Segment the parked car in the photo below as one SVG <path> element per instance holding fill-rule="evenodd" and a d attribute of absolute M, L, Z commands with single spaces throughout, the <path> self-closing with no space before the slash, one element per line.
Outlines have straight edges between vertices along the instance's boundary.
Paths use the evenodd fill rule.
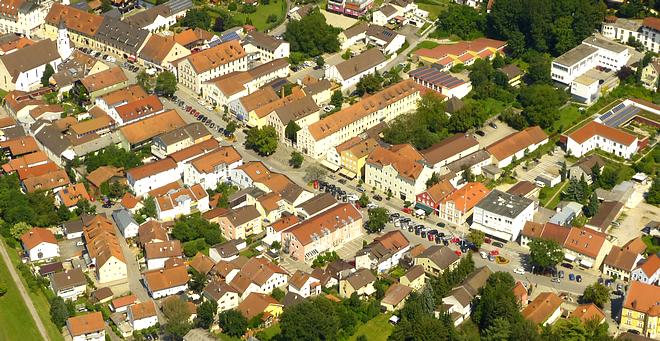
<path fill-rule="evenodd" d="M 478 129 L 475 133 L 478 135 L 483 137 L 484 135 L 485 137 L 485 133 L 483 131 L 479 130 Z"/>
<path fill-rule="evenodd" d="M 443 228 L 447 225 L 445 223 L 441 222 L 440 222 L 435 225 L 441 228 Z"/>
<path fill-rule="evenodd" d="M 576 275 L 576 281 L 579 282 L 577 283 L 582 282 L 582 276 L 580 275 Z"/>
<path fill-rule="evenodd" d="M 514 273 L 521 275 L 524 275 L 525 274 L 525 270 L 522 268 L 515 268 L 514 271 Z"/>
<path fill-rule="evenodd" d="M 382 197 L 379 195 L 375 195 L 374 194 L 373 199 L 377 201 L 382 201 Z"/>
<path fill-rule="evenodd" d="M 557 277 L 553 277 L 551 280 L 552 281 L 550 282 L 559 283 L 561 282 L 560 278 Z"/>
<path fill-rule="evenodd" d="M 570 281 L 574 281 L 575 279 L 575 277 L 574 273 L 570 273 L 568 278 L 569 278 Z"/>
<path fill-rule="evenodd" d="M 495 241 L 491 243 L 493 244 L 492 245 L 499 248 L 503 248 L 504 246 L 504 244 L 500 242 Z"/>
<path fill-rule="evenodd" d="M 558 278 L 564 278 L 565 274 L 564 271 L 560 270 L 557 274 L 558 274 Z"/>
<path fill-rule="evenodd" d="M 481 250 L 480 255 L 482 259 L 486 259 L 488 258 L 488 254 L 484 251 L 482 251 Z"/>
<path fill-rule="evenodd" d="M 561 264 L 562 267 L 569 269 L 573 269 L 575 267 L 572 264 L 564 262 L 564 263 Z"/>
<path fill-rule="evenodd" d="M 490 123 L 489 126 L 494 129 L 497 129 L 497 125 L 494 123 Z"/>

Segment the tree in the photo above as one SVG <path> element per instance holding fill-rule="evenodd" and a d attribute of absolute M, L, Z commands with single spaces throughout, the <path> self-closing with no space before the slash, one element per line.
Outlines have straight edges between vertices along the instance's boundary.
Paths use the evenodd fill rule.
<path fill-rule="evenodd" d="M 181 25 L 191 28 L 200 28 L 206 30 L 210 29 L 211 19 L 207 11 L 200 9 L 196 8 L 192 8 L 186 12 L 185 17 L 181 20 Z"/>
<path fill-rule="evenodd" d="M 379 207 L 368 210 L 369 220 L 366 225 L 366 230 L 370 233 L 375 233 L 383 230 L 389 218 L 388 211 L 384 208 Z"/>
<path fill-rule="evenodd" d="M 232 134 L 236 131 L 237 127 L 237 125 L 234 121 L 230 121 L 225 128 L 225 131 L 231 134 Z"/>
<path fill-rule="evenodd" d="M 104 13 L 109 11 L 113 9 L 112 5 L 110 1 L 111 0 L 102 0 L 101 3 L 101 9 L 100 7 L 101 13 Z"/>
<path fill-rule="evenodd" d="M 275 130 L 272 126 L 266 126 L 262 128 L 254 127 L 249 130 L 247 134 L 246 141 L 246 147 L 255 150 L 259 155 L 264 156 L 268 156 L 272 154 L 276 151 L 278 143 L 278 138 L 277 134 Z"/>
<path fill-rule="evenodd" d="M 603 188 L 608 190 L 613 188 L 617 184 L 619 175 L 616 169 L 608 165 L 603 168 L 603 169 L 599 179 L 598 185 Z"/>
<path fill-rule="evenodd" d="M 205 300 L 202 304 L 198 306 L 196 312 L 197 312 L 196 323 L 197 327 L 205 329 L 209 329 L 214 322 L 215 316 L 217 309 L 217 305 L 216 301 L 212 300 Z"/>
<path fill-rule="evenodd" d="M 614 341 L 613 337 L 609 336 L 608 327 L 608 323 L 600 323 L 599 319 L 594 319 L 583 321 L 577 318 L 569 318 L 567 319 L 561 319 L 557 321 L 552 325 L 543 329 L 542 338 L 545 340 L 582 340 L 605 341 Z"/>
<path fill-rule="evenodd" d="M 33 228 L 32 227 L 32 226 L 24 222 L 20 222 L 15 224 L 10 228 L 10 232 L 12 237 L 17 240 L 20 240 L 22 235 L 26 233 Z"/>
<path fill-rule="evenodd" d="M 247 330 L 248 323 L 246 319 L 239 311 L 233 309 L 221 312 L 218 316 L 218 322 L 224 333 L 234 337 L 240 337 L 244 335 Z"/>
<path fill-rule="evenodd" d="M 529 125 L 538 125 L 545 129 L 552 126 L 559 116 L 558 108 L 567 102 L 568 98 L 566 92 L 556 89 L 550 85 L 546 84 L 535 84 L 521 89 L 519 94 L 518 99 L 523 108 L 523 115 L 526 119 Z"/>
<path fill-rule="evenodd" d="M 588 202 L 587 206 L 584 206 L 584 212 L 587 217 L 593 217 L 598 212 L 599 204 L 598 198 L 596 193 L 594 190 L 591 195 Z"/>
<path fill-rule="evenodd" d="M 140 215 L 148 217 L 155 218 L 157 217 L 157 212 L 156 203 L 154 198 L 150 196 L 146 196 L 143 200 L 143 207 L 139 210 L 138 211 L 138 215 Z"/>
<path fill-rule="evenodd" d="M 503 56 L 503 55 L 498 53 L 492 60 L 492 64 L 493 68 L 498 69 L 499 69 L 506 65 L 506 62 Z"/>
<path fill-rule="evenodd" d="M 316 57 L 315 61 L 318 67 L 323 67 L 325 65 L 325 61 L 323 57 L 319 55 L 319 56 Z"/>
<path fill-rule="evenodd" d="M 531 241 L 529 245 L 530 251 L 530 262 L 535 266 L 546 269 L 555 267 L 564 257 L 564 254 L 561 246 L 556 241 L 538 238 Z"/>
<path fill-rule="evenodd" d="M 219 194 L 219 198 L 218 202 L 217 207 L 224 208 L 229 208 L 229 197 L 239 189 L 237 187 L 228 182 L 219 182 L 216 187 L 215 192 Z"/>
<path fill-rule="evenodd" d="M 480 248 L 483 243 L 485 239 L 485 233 L 479 230 L 473 230 L 475 229 L 471 230 L 468 236 L 468 240 L 474 244 L 477 248 Z"/>
<path fill-rule="evenodd" d="M 327 171 L 323 168 L 322 168 L 315 164 L 312 164 L 306 168 L 306 171 L 304 177 L 303 176 L 304 181 L 308 183 L 317 180 L 323 180 L 327 175 Z"/>
<path fill-rule="evenodd" d="M 330 104 L 334 106 L 336 107 L 334 108 L 341 108 L 344 98 L 342 93 L 341 90 L 335 90 L 332 95 L 331 97 Z"/>
<path fill-rule="evenodd" d="M 594 283 L 586 287 L 583 293 L 582 300 L 585 303 L 592 303 L 596 305 L 601 308 L 604 308 L 608 301 L 610 296 L 610 292 L 609 288 L 604 285 L 598 283 Z"/>
<path fill-rule="evenodd" d="M 438 16 L 437 25 L 437 31 L 434 35 L 442 36 L 455 35 L 459 37 L 463 40 L 472 40 L 484 35 L 481 31 L 484 27 L 486 22 L 485 20 L 486 16 L 482 15 L 476 10 L 468 6 L 457 5 L 450 2 L 450 6 Z"/>
<path fill-rule="evenodd" d="M 434 186 L 436 184 L 438 184 L 441 180 L 439 175 L 435 172 L 434 171 L 431 175 L 431 177 L 427 180 L 425 184 L 427 189 Z"/>
<path fill-rule="evenodd" d="M 267 23 L 274 23 L 278 21 L 278 16 L 275 14 L 270 14 L 267 18 Z M 267 0 L 262 0 L 265 1 L 269 1 Z"/>
<path fill-rule="evenodd" d="M 177 80 L 175 75 L 170 71 L 163 71 L 157 76 L 155 90 L 162 95 L 166 97 L 172 97 L 176 91 L 177 87 Z"/>
<path fill-rule="evenodd" d="M 361 207 L 367 207 L 367 206 L 369 203 L 369 199 L 366 194 L 366 193 L 363 192 L 360 197 L 358 201 L 358 203 L 360 206 Z"/>
<path fill-rule="evenodd" d="M 294 151 L 291 153 L 291 157 L 289 161 L 289 165 L 294 168 L 299 168 L 301 167 L 304 160 L 304 156 L 299 152 L 298 151 Z"/>
<path fill-rule="evenodd" d="M 189 285 L 190 289 L 196 293 L 200 294 L 204 289 L 208 281 L 207 278 L 206 274 L 200 272 L 192 268 L 190 270 L 192 276 L 191 277 L 190 283 Z"/>
<path fill-rule="evenodd" d="M 563 160 L 562 163 L 560 173 L 562 183 L 564 181 L 565 181 L 568 176 L 568 172 L 567 167 L 565 160 Z"/>
<path fill-rule="evenodd" d="M 65 325 L 67 320 L 71 315 L 67 306 L 63 298 L 58 296 L 54 296 L 50 301 L 50 313 L 51 319 L 55 325 L 61 328 Z"/>
<path fill-rule="evenodd" d="M 324 298 L 320 297 L 310 300 L 304 301 L 289 308 L 282 313 L 280 323 L 282 339 L 287 340 L 336 340 L 342 322 L 335 312 L 335 304 Z"/>
<path fill-rule="evenodd" d="M 48 87 L 50 84 L 50 78 L 55 72 L 53 68 L 50 64 L 51 63 L 47 63 L 44 71 L 41 78 L 41 83 L 43 87 Z"/>
<path fill-rule="evenodd" d="M 141 70 L 136 77 L 137 84 L 139 85 L 148 92 L 150 92 L 154 89 L 155 85 L 154 79 L 152 75 L 147 74 L 145 70 Z"/>
<path fill-rule="evenodd" d="M 283 299 L 285 295 L 285 293 L 279 288 L 274 288 L 270 296 L 279 302 L 281 302 Z"/>
<path fill-rule="evenodd" d="M 463 174 L 462 175 L 464 181 L 469 182 L 473 182 L 475 181 L 475 177 L 471 170 L 471 167 L 467 166 L 462 167 Z"/>
<path fill-rule="evenodd" d="M 551 60 L 550 56 L 546 54 L 534 53 L 529 53 L 530 62 L 527 77 L 531 83 L 536 84 L 549 84 L 552 82 L 551 75 Z"/>
<path fill-rule="evenodd" d="M 95 214 L 96 212 L 96 206 L 92 206 L 90 202 L 86 199 L 82 198 L 77 202 L 76 207 L 74 210 L 75 214 L 79 216 L 83 214 Z"/>
<path fill-rule="evenodd" d="M 0 297 L 4 296 L 8 291 L 8 287 L 7 286 L 4 282 L 0 282 Z"/>
<path fill-rule="evenodd" d="M 165 299 L 162 306 L 162 310 L 167 320 L 167 324 L 165 327 L 165 334 L 176 340 L 182 340 L 184 335 L 192 328 L 191 324 L 188 322 L 191 314 L 185 301 L 175 296 Z"/>
<path fill-rule="evenodd" d="M 339 52 L 340 46 L 338 35 L 341 30 L 328 25 L 325 18 L 318 9 L 314 9 L 309 14 L 298 21 L 294 20 L 288 22 L 286 26 L 286 31 L 284 35 L 285 40 L 289 42 L 291 51 L 296 52 L 300 52 L 308 56 L 315 57 L 325 53 L 330 53 Z"/>
<path fill-rule="evenodd" d="M 365 94 L 373 94 L 378 91 L 382 90 L 382 84 L 384 80 L 382 76 L 377 72 L 373 73 L 375 74 L 370 74 L 366 76 L 362 77 L 356 85 L 356 89 L 355 91 L 358 96 L 362 96 Z"/>
<path fill-rule="evenodd" d="M 297 132 L 302 128 L 293 120 L 291 120 L 287 125 L 285 129 L 285 137 L 295 143 L 296 141 L 297 143 Z"/>
<path fill-rule="evenodd" d="M 656 205 L 660 204 L 660 177 L 655 177 L 651 186 L 647 194 L 646 199 L 647 203 L 651 204 Z"/>

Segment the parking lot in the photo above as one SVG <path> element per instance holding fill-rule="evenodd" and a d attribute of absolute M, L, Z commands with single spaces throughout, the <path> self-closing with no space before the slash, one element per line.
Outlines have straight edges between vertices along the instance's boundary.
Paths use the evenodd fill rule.
<path fill-rule="evenodd" d="M 534 183 L 537 176 L 545 174 L 550 175 L 556 175 L 560 173 L 562 161 L 564 160 L 565 153 L 562 149 L 557 147 L 553 150 L 552 155 L 548 154 L 543 155 L 538 162 L 532 161 L 518 165 L 515 170 L 520 180 L 525 180 Z"/>
<path fill-rule="evenodd" d="M 481 136 L 477 134 L 473 134 L 477 140 L 482 148 L 484 148 L 503 138 L 512 134 L 517 131 L 504 123 L 499 121 L 495 121 L 497 128 L 494 128 L 488 125 L 486 125 L 479 130 L 484 132 L 485 136 Z"/>
<path fill-rule="evenodd" d="M 77 246 L 77 244 L 82 242 L 81 237 L 76 239 L 65 239 L 57 243 L 60 248 L 60 255 L 62 259 L 76 258 L 82 255 L 83 248 L 82 244 Z"/>

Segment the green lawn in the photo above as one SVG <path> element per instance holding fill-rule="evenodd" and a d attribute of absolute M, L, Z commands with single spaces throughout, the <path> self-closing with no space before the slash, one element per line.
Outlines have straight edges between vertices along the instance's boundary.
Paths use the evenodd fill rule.
<path fill-rule="evenodd" d="M 275 324 L 257 333 L 257 335 L 258 339 L 262 341 L 268 341 L 270 340 L 281 332 L 280 326 L 279 324 Z"/>
<path fill-rule="evenodd" d="M 642 236 L 642 239 L 647 246 L 647 248 L 646 253 L 650 255 L 655 253 L 660 252 L 660 245 L 654 242 L 654 237 L 649 235 L 644 235 L 646 236 Z"/>
<path fill-rule="evenodd" d="M 394 326 L 388 321 L 392 314 L 387 314 L 380 314 L 371 320 L 366 323 L 359 326 L 355 334 L 348 339 L 350 341 L 355 341 L 359 335 L 365 335 L 368 341 L 386 341 L 393 330 Z"/>
<path fill-rule="evenodd" d="M 36 310 L 47 330 L 50 340 L 54 341 L 57 340 L 64 340 L 64 339 L 58 327 L 54 325 L 50 318 L 50 306 L 47 297 L 40 291 L 36 293 L 28 290 L 29 296 L 31 297 L 32 301 L 35 306 Z M 14 266 L 16 267 L 20 262 L 18 255 L 14 250 L 7 250 Z M 27 286 L 23 278 L 21 277 L 24 285 L 27 289 Z"/>
<path fill-rule="evenodd" d="M 0 297 L 0 327 L 0 340 L 14 340 L 21 339 L 22 341 L 35 340 L 41 340 L 41 336 L 21 296 L 15 283 L 10 276 L 7 266 L 2 258 L 0 258 L 0 280 L 7 287 L 8 291 L 4 296 Z M 9 252 L 13 252 L 11 249 Z"/>
<path fill-rule="evenodd" d="M 283 19 L 286 14 L 286 5 L 285 0 L 271 0 L 267 5 L 261 4 L 258 5 L 255 13 L 250 13 L 248 14 L 237 11 L 229 11 L 233 18 L 243 25 L 248 17 L 252 20 L 252 25 L 256 27 L 260 31 L 264 31 L 273 27 L 283 20 Z M 207 8 L 209 14 L 212 18 L 213 23 L 218 15 L 218 12 L 213 9 L 219 6 L 208 5 Z M 267 21 L 268 17 L 274 13 L 279 19 L 274 23 L 268 23 Z M 221 7 L 226 11 L 226 7 Z"/>
<path fill-rule="evenodd" d="M 441 44 L 438 43 L 433 41 L 426 40 L 419 43 L 415 46 L 411 52 L 414 51 L 424 48 L 429 49 L 431 49 L 436 47 Z"/>
<path fill-rule="evenodd" d="M 565 130 L 577 123 L 578 123 L 582 116 L 578 106 L 573 105 L 569 105 L 559 111 L 560 116 L 559 120 L 555 121 L 552 127 L 551 131 L 558 131 L 559 127 L 563 129 L 561 130 Z"/>
<path fill-rule="evenodd" d="M 551 209 L 555 209 L 560 200 L 561 195 L 559 193 L 564 187 L 567 183 L 569 182 L 565 181 L 553 187 L 543 187 L 540 192 L 539 197 L 540 201 L 540 205 L 547 208 Z"/>
<path fill-rule="evenodd" d="M 424 10 L 429 12 L 429 19 L 435 20 L 440 13 L 446 10 L 448 6 L 449 0 L 420 0 L 416 2 L 420 9 Z"/>

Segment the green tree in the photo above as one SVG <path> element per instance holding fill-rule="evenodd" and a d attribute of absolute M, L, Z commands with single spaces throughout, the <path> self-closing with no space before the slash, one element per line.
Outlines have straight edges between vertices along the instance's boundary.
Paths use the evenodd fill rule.
<path fill-rule="evenodd" d="M 531 241 L 529 245 L 530 253 L 530 263 L 535 266 L 546 269 L 554 267 L 565 257 L 561 246 L 556 241 L 538 238 Z"/>
<path fill-rule="evenodd" d="M 325 18 L 318 9 L 314 9 L 309 14 L 298 21 L 294 20 L 288 22 L 286 26 L 286 31 L 284 37 L 290 44 L 291 51 L 296 52 L 300 52 L 308 56 L 315 57 L 325 53 L 330 53 L 339 52 L 340 46 L 338 35 L 341 30 L 328 25 Z"/>
<path fill-rule="evenodd" d="M 172 72 L 168 71 L 163 71 L 157 76 L 155 90 L 163 96 L 167 97 L 171 97 L 176 92 L 177 86 L 177 81 L 176 77 Z"/>
<path fill-rule="evenodd" d="M 154 89 L 155 85 L 154 77 L 148 74 L 147 74 L 145 70 L 142 70 L 137 74 L 136 79 L 137 84 L 139 85 L 148 92 L 152 91 Z"/>
<path fill-rule="evenodd" d="M 325 65 L 325 61 L 323 57 L 319 55 L 319 56 L 316 57 L 315 61 L 318 67 L 323 67 Z"/>
<path fill-rule="evenodd" d="M 608 190 L 613 188 L 618 183 L 619 175 L 617 169 L 607 164 L 603 169 L 599 179 L 598 185 L 603 188 Z"/>
<path fill-rule="evenodd" d="M 593 217 L 598 212 L 599 204 L 598 198 L 596 193 L 594 190 L 591 195 L 588 202 L 587 206 L 584 206 L 584 212 L 587 217 Z"/>
<path fill-rule="evenodd" d="M 369 220 L 366 225 L 366 230 L 370 233 L 375 233 L 383 230 L 389 218 L 388 211 L 384 208 L 379 207 L 368 210 Z"/>
<path fill-rule="evenodd" d="M 486 16 L 482 15 L 476 10 L 468 6 L 459 5 L 452 3 L 450 3 L 447 9 L 438 15 L 437 26 L 437 31 L 435 35 L 440 36 L 455 35 L 459 37 L 463 40 L 472 40 L 484 35 L 481 31 L 484 27 L 486 22 Z"/>
<path fill-rule="evenodd" d="M 289 165 L 294 168 L 299 168 L 301 167 L 304 160 L 304 156 L 299 152 L 297 151 L 293 151 L 289 160 Z"/>
<path fill-rule="evenodd" d="M 305 182 L 309 183 L 316 180 L 324 180 L 327 175 L 327 171 L 323 168 L 322 168 L 315 164 L 313 164 L 307 167 L 306 166 L 305 174 L 303 178 Z"/>
<path fill-rule="evenodd" d="M 567 161 L 563 160 L 561 166 L 560 174 L 562 183 L 564 181 L 565 181 L 568 176 L 568 172 L 566 162 Z"/>
<path fill-rule="evenodd" d="M 526 119 L 529 125 L 538 125 L 543 128 L 547 128 L 553 125 L 555 121 L 559 118 L 558 108 L 567 102 L 568 97 L 566 93 L 551 86 L 546 84 L 535 84 L 530 86 L 521 88 L 518 99 L 523 108 L 523 115 Z"/>
<path fill-rule="evenodd" d="M 138 211 L 138 215 L 140 215 L 148 217 L 155 218 L 157 217 L 157 212 L 156 203 L 154 198 L 150 196 L 146 196 L 143 200 L 143 207 L 139 210 Z"/>
<path fill-rule="evenodd" d="M 101 3 L 101 9 L 100 7 L 101 13 L 104 13 L 109 11 L 113 9 L 112 5 L 110 1 L 111 0 L 102 0 Z"/>
<path fill-rule="evenodd" d="M 211 19 L 207 11 L 203 9 L 193 8 L 186 12 L 185 17 L 181 21 L 181 25 L 191 28 L 200 28 L 206 30 L 210 29 Z"/>
<path fill-rule="evenodd" d="M 190 269 L 191 277 L 189 284 L 190 289 L 196 293 L 201 294 L 207 283 L 208 282 L 207 277 L 205 274 L 198 271 L 192 268 Z"/>
<path fill-rule="evenodd" d="M 7 286 L 4 282 L 0 282 L 0 297 L 4 296 L 8 291 L 8 287 Z"/>
<path fill-rule="evenodd" d="M 205 329 L 209 329 L 212 324 L 213 324 L 215 316 L 217 309 L 217 303 L 213 300 L 205 300 L 202 304 L 198 306 L 196 311 L 197 315 L 195 322 L 196 322 L 197 327 Z"/>
<path fill-rule="evenodd" d="M 185 301 L 175 296 L 171 297 L 171 298 L 164 300 L 162 307 L 163 314 L 166 317 L 167 323 L 164 328 L 165 334 L 170 337 L 176 340 L 182 340 L 184 335 L 193 327 L 189 322 L 189 319 L 191 314 Z"/>
<path fill-rule="evenodd" d="M 369 203 L 369 199 L 366 194 L 366 193 L 363 192 L 360 197 L 358 201 L 358 203 L 360 206 L 361 207 L 367 207 L 367 206 Z"/>
<path fill-rule="evenodd" d="M 656 205 L 660 204 L 660 177 L 655 177 L 646 197 L 646 201 L 650 204 Z"/>
<path fill-rule="evenodd" d="M 604 285 L 598 283 L 594 283 L 586 287 L 583 293 L 582 300 L 585 303 L 592 303 L 596 305 L 601 308 L 604 308 L 607 303 L 609 302 L 610 292 L 609 288 Z"/>
<path fill-rule="evenodd" d="M 285 129 L 285 137 L 295 143 L 296 141 L 297 143 L 297 132 L 302 128 L 293 120 L 291 120 L 287 125 Z"/>
<path fill-rule="evenodd" d="M 41 83 L 43 87 L 48 87 L 50 84 L 50 78 L 55 72 L 52 66 L 48 63 L 47 63 L 41 78 Z"/>
<path fill-rule="evenodd" d="M 358 96 L 362 96 L 365 94 L 373 94 L 382 89 L 382 85 L 384 80 L 382 76 L 378 72 L 362 77 L 356 85 L 356 92 Z"/>
<path fill-rule="evenodd" d="M 246 147 L 255 150 L 259 155 L 264 156 L 268 156 L 272 154 L 276 151 L 278 143 L 278 137 L 276 132 L 274 128 L 270 126 L 266 126 L 262 128 L 254 127 L 249 130 L 247 134 L 246 141 Z"/>
<path fill-rule="evenodd" d="M 425 184 L 427 189 L 437 184 L 441 181 L 440 176 L 435 172 L 434 171 L 431 175 L 431 177 L 427 180 Z"/>
<path fill-rule="evenodd" d="M 231 134 L 233 134 L 237 129 L 237 125 L 234 121 L 230 121 L 225 128 L 225 132 L 226 131 Z"/>
<path fill-rule="evenodd" d="M 281 302 L 283 299 L 285 295 L 285 293 L 279 288 L 274 288 L 270 296 L 279 302 Z"/>
<path fill-rule="evenodd" d="M 280 325 L 282 338 L 285 340 L 334 340 L 338 339 L 338 334 L 340 330 L 340 326 L 342 322 L 335 312 L 335 304 L 324 298 L 316 298 L 311 300 L 307 300 L 293 306 L 284 311 L 281 317 Z"/>
<path fill-rule="evenodd" d="M 217 207 L 225 208 L 229 208 L 229 197 L 239 189 L 237 187 L 228 182 L 219 182 L 216 187 L 215 192 L 220 195 L 218 202 Z"/>
<path fill-rule="evenodd" d="M 335 90 L 332 95 L 331 97 L 330 104 L 336 107 L 337 108 L 341 108 L 344 98 L 342 93 L 341 90 Z"/>
<path fill-rule="evenodd" d="M 61 328 L 65 325 L 67 320 L 71 315 L 67 306 L 65 302 L 62 297 L 56 296 L 50 300 L 50 313 L 51 319 L 55 325 Z"/>
<path fill-rule="evenodd" d="M 248 322 L 246 319 L 239 311 L 233 309 L 221 312 L 218 316 L 218 322 L 224 333 L 234 337 L 240 337 L 244 335 L 247 330 Z"/>
<path fill-rule="evenodd" d="M 96 206 L 91 205 L 91 204 L 88 200 L 83 198 L 78 201 L 75 209 L 74 210 L 75 214 L 79 216 L 83 214 L 95 214 L 96 212 Z"/>
<path fill-rule="evenodd" d="M 10 228 L 11 235 L 14 239 L 19 240 L 20 240 L 22 235 L 26 233 L 33 228 L 32 227 L 32 226 L 24 222 L 20 222 L 15 224 Z"/>
<path fill-rule="evenodd" d="M 485 239 L 485 233 L 481 231 L 472 229 L 469 234 L 467 239 L 471 242 L 478 248 L 480 248 L 483 243 Z"/>
<path fill-rule="evenodd" d="M 551 58 L 548 54 L 533 53 L 529 53 L 529 66 L 527 76 L 531 83 L 536 84 L 549 84 L 552 82 L 551 75 Z"/>

